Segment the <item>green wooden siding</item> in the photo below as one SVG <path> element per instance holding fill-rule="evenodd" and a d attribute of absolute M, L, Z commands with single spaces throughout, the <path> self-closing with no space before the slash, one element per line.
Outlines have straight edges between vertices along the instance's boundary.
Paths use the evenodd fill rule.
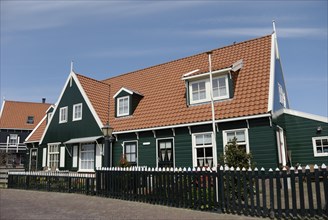
<path fill-rule="evenodd" d="M 278 125 L 284 127 L 287 141 L 287 147 L 290 152 L 291 150 L 291 157 L 292 165 L 300 164 L 302 165 L 313 164 L 317 164 L 328 163 L 328 157 L 314 157 L 313 146 L 312 141 L 312 137 L 328 136 L 328 124 L 323 122 L 313 120 L 288 114 L 282 114 L 277 120 Z M 322 127 L 321 133 L 317 133 L 316 130 L 318 126 Z"/>
<path fill-rule="evenodd" d="M 155 139 L 152 131 L 143 132 L 139 132 L 139 141 L 135 133 L 124 134 L 118 135 L 118 141 L 114 142 L 113 155 L 113 165 L 116 166 L 119 164 L 119 160 L 123 152 L 122 146 L 123 142 L 137 140 L 138 142 L 138 162 L 139 166 L 143 166 L 156 167 L 156 140 L 160 138 L 174 138 L 175 164 L 176 167 L 192 167 L 192 135 L 190 135 L 188 127 L 183 127 L 179 128 L 174 128 L 175 134 L 174 137 L 172 129 L 159 130 L 155 131 L 156 137 Z M 259 167 L 270 168 L 277 168 L 277 151 L 275 133 L 275 128 L 270 127 L 270 123 L 268 118 L 264 118 L 262 119 L 257 119 L 249 120 L 249 129 L 248 129 L 250 149 L 256 163 Z M 240 121 L 238 122 L 228 122 L 219 124 L 219 131 L 216 136 L 217 146 L 217 159 L 223 154 L 223 139 L 222 134 L 223 130 L 229 130 L 234 129 L 247 128 L 247 124 L 246 121 Z M 210 124 L 199 126 L 191 126 L 191 132 L 193 133 L 212 132 L 212 125 Z"/>

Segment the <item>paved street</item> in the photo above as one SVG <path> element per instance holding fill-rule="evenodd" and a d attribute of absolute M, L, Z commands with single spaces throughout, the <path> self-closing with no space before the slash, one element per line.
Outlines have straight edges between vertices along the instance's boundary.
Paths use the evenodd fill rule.
<path fill-rule="evenodd" d="M 59 219 L 247 219 L 259 219 L 235 215 L 220 214 L 207 212 L 195 211 L 187 209 L 177 208 L 134 202 L 105 198 L 75 194 L 60 193 L 33 191 L 6 189 L 0 189 L 0 220 L 11 219 Z"/>

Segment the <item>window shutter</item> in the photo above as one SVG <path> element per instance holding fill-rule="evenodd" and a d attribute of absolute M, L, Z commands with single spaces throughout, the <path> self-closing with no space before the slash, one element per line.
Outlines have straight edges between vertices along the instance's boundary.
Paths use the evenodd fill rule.
<path fill-rule="evenodd" d="M 96 169 L 98 167 L 102 167 L 102 156 L 100 152 L 100 147 L 97 143 L 96 150 Z"/>
<path fill-rule="evenodd" d="M 42 167 L 46 167 L 47 155 L 47 148 L 43 148 L 42 164 Z"/>
<path fill-rule="evenodd" d="M 78 155 L 78 147 L 79 146 L 75 145 L 73 147 L 73 154 L 72 167 L 77 167 Z"/>
<path fill-rule="evenodd" d="M 60 167 L 65 167 L 65 146 L 62 146 L 60 149 Z"/>

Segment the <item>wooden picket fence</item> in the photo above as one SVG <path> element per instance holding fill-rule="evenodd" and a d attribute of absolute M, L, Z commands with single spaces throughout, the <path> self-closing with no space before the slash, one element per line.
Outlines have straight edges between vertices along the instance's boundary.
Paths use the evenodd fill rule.
<path fill-rule="evenodd" d="M 222 167 L 218 170 L 181 168 L 177 169 L 166 169 L 142 168 L 138 167 L 130 168 L 101 168 L 96 171 L 97 195 L 106 197 L 158 204 L 176 207 L 190 208 L 198 210 L 211 211 L 243 215 L 258 216 L 274 218 L 307 217 L 328 217 L 328 212 L 327 202 L 328 200 L 328 189 L 327 170 L 324 164 L 320 167 L 314 165 L 314 169 L 311 173 L 309 165 L 304 169 L 300 167 L 296 169 L 292 167 L 288 170 L 271 169 L 267 172 L 263 169 L 257 170 Z"/>
<path fill-rule="evenodd" d="M 309 166 L 279 170 L 251 169 L 237 169 L 226 167 L 221 167 L 217 170 L 202 168 L 193 169 L 189 168 L 169 168 L 165 169 L 140 167 L 120 168 L 97 168 L 95 174 L 86 174 L 47 172 L 17 172 L 9 173 L 8 182 L 8 188 L 14 188 L 79 193 L 156 204 L 222 213 L 275 218 L 302 218 L 306 217 L 315 218 L 328 218 L 328 182 L 326 165 L 322 163 L 321 167 L 315 165 L 311 171 Z"/>
<path fill-rule="evenodd" d="M 95 195 L 95 174 L 74 173 L 66 171 L 57 172 L 47 171 L 48 172 L 40 171 L 32 171 L 30 172 L 8 172 L 8 188 L 20 189 L 35 190 L 47 191 L 56 192 L 79 193 L 90 195 Z"/>

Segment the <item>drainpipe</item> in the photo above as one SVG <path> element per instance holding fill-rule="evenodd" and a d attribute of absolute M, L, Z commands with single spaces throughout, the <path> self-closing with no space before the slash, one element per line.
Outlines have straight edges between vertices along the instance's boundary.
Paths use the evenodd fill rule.
<path fill-rule="evenodd" d="M 216 167 L 217 165 L 217 151 L 216 138 L 216 134 L 215 117 L 214 101 L 213 96 L 213 88 L 212 69 L 212 63 L 211 59 L 212 51 L 208 51 L 210 52 L 207 52 L 209 61 L 209 65 L 210 81 L 210 93 L 211 103 L 212 119 L 212 123 L 213 137 L 213 146 L 214 150 L 213 159 L 213 167 Z"/>

